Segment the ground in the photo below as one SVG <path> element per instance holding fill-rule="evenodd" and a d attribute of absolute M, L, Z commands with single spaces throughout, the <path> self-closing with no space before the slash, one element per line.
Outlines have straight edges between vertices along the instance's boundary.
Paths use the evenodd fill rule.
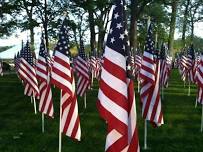
<path fill-rule="evenodd" d="M 4 77 L 0 77 L 0 152 L 58 152 L 59 102 L 59 92 L 57 89 L 53 89 L 54 93 L 54 102 L 55 118 L 53 119 L 46 117 L 45 120 L 45 134 L 41 133 L 41 114 L 34 115 L 33 105 L 30 102 L 30 98 L 23 95 L 23 87 L 21 83 L 15 75 L 5 75 Z M 199 105 L 195 109 L 196 88 L 193 84 L 191 88 L 191 96 L 187 97 L 187 85 L 184 89 L 184 85 L 181 80 L 177 70 L 173 70 L 168 87 L 164 92 L 164 101 L 162 101 L 165 124 L 158 128 L 153 128 L 149 123 L 148 128 L 148 142 L 149 150 L 144 151 L 157 152 L 199 152 L 203 151 L 203 135 L 200 131 L 201 115 L 201 106 Z M 82 141 L 80 142 L 70 140 L 68 136 L 63 136 L 62 152 L 68 151 L 69 152 L 100 152 L 104 151 L 106 130 L 105 122 L 100 118 L 96 106 L 98 85 L 95 79 L 95 84 L 92 91 L 87 94 L 87 109 L 84 110 L 83 105 L 83 99 L 79 98 L 78 101 L 82 132 Z M 136 92 L 136 100 L 138 120 L 139 136 L 141 151 L 143 151 L 144 121 L 141 117 L 139 95 Z"/>

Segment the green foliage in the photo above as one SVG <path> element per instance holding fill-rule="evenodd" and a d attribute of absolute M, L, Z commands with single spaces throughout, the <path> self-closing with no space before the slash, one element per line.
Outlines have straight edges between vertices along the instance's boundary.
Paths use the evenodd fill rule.
<path fill-rule="evenodd" d="M 203 45 L 202 41 L 203 43 L 203 38 L 202 38 L 195 36 L 193 40 L 194 47 L 196 51 L 202 51 L 203 49 Z M 178 39 L 174 41 L 174 48 L 176 51 L 176 52 L 181 50 L 182 48 L 182 40 L 180 39 Z M 186 46 L 190 46 L 191 42 L 192 44 L 190 37 L 187 37 L 186 40 Z"/>
<path fill-rule="evenodd" d="M 12 48 L 12 46 L 5 46 L 1 47 L 0 45 L 0 52 L 2 52 L 10 48 Z"/>
<path fill-rule="evenodd" d="M 154 40 L 155 38 L 155 34 L 159 35 L 158 36 L 158 43 L 167 42 L 168 38 L 168 33 L 167 28 L 169 24 L 169 16 L 167 11 L 165 7 L 159 2 L 155 3 L 153 3 L 145 7 L 145 9 L 141 17 L 146 19 L 140 19 L 139 21 L 138 28 L 139 26 L 138 32 L 139 30 L 138 40 L 142 49 L 144 47 L 147 31 L 147 21 L 146 17 L 149 16 L 150 16 L 154 27 Z"/>

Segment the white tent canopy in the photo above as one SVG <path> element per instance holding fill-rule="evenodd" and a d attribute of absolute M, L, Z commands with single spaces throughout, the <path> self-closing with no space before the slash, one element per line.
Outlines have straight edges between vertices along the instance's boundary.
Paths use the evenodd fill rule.
<path fill-rule="evenodd" d="M 21 49 L 22 45 L 20 44 L 18 45 L 16 45 L 9 49 L 0 53 L 0 59 L 13 59 L 16 53 L 17 56 L 17 54 Z M 39 42 L 38 45 L 35 45 L 35 51 L 36 57 L 38 57 L 39 51 Z M 54 51 L 50 51 L 50 55 L 52 56 L 53 52 Z"/>

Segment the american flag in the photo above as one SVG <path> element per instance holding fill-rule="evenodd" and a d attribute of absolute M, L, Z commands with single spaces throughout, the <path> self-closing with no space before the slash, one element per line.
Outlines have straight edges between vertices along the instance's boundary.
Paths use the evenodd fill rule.
<path fill-rule="evenodd" d="M 121 0 L 117 0 L 113 12 L 110 32 L 108 35 L 104 56 L 104 61 L 101 74 L 100 85 L 98 96 L 97 106 L 101 116 L 107 123 L 108 127 L 107 128 L 108 133 L 106 138 L 106 142 L 105 151 L 111 152 L 130 151 L 139 151 L 139 146 L 136 126 L 136 118 L 135 103 L 133 83 L 127 76 L 126 51 L 126 39 L 124 27 L 124 23 L 123 4 Z"/>
<path fill-rule="evenodd" d="M 37 93 L 33 93 L 33 89 L 31 85 L 22 79 L 22 82 L 24 86 L 24 95 L 31 97 L 35 94 Z M 25 48 L 26 51 L 26 47 L 28 47 L 23 45 L 23 40 L 22 42 L 22 46 L 19 54 L 19 52 L 18 51 L 16 62 L 16 67 L 18 76 L 20 77 L 18 71 L 20 67 L 21 58 L 20 54 L 24 53 L 23 52 Z M 37 96 L 38 98 L 38 95 Z"/>
<path fill-rule="evenodd" d="M 36 97 L 39 96 L 39 91 L 38 84 L 36 76 L 36 71 L 34 66 L 33 57 L 31 52 L 30 50 L 29 43 L 27 40 L 26 46 L 21 50 L 20 55 L 21 59 L 20 57 L 20 62 L 18 72 L 21 79 L 22 80 L 23 80 L 25 87 L 27 84 L 32 91 L 33 95 L 34 96 Z"/>
<path fill-rule="evenodd" d="M 77 88 L 77 94 L 81 96 L 83 96 L 87 90 L 90 86 L 90 82 L 89 71 L 86 59 L 87 59 L 84 51 L 84 45 L 82 40 L 81 39 L 80 46 L 79 55 L 78 55 L 75 66 L 77 73 L 78 77 Z"/>
<path fill-rule="evenodd" d="M 141 66 L 142 58 L 140 54 L 136 54 L 134 58 L 135 58 L 135 67 L 137 72 L 140 70 Z"/>
<path fill-rule="evenodd" d="M 163 124 L 163 116 L 161 106 L 161 102 L 159 90 L 160 89 L 159 84 L 160 69 L 160 65 L 159 61 L 155 58 L 155 54 L 154 50 L 155 50 L 154 46 L 154 42 L 152 38 L 152 24 L 150 24 L 148 30 L 148 31 L 145 50 L 143 56 L 143 57 L 140 74 L 141 84 L 141 89 L 140 93 L 142 105 L 142 115 L 144 119 L 148 120 L 154 124 L 158 126 L 162 124 Z"/>
<path fill-rule="evenodd" d="M 198 87 L 197 100 L 200 104 L 203 104 L 203 54 L 201 54 L 200 62 L 197 68 L 195 76 L 195 80 L 197 84 Z"/>
<path fill-rule="evenodd" d="M 44 39 L 43 35 L 42 35 L 40 47 L 39 54 L 36 66 L 36 69 L 37 77 L 39 81 L 40 100 L 39 105 L 39 111 L 51 117 L 53 117 L 54 113 L 53 102 L 52 98 L 52 94 L 50 80 L 50 73 L 48 63 L 47 61 L 48 53 L 45 47 Z"/>
<path fill-rule="evenodd" d="M 188 81 L 193 82 L 194 82 L 194 77 L 195 71 L 194 67 L 195 61 L 195 52 L 193 46 L 194 45 L 191 45 L 188 51 L 188 55 L 187 59 L 189 60 L 187 60 L 188 66 L 188 70 L 187 68 L 188 72 Z"/>
<path fill-rule="evenodd" d="M 90 64 L 91 72 L 93 76 L 93 78 L 97 78 L 97 54 L 96 49 L 94 49 L 91 56 L 90 57 Z"/>
<path fill-rule="evenodd" d="M 167 85 L 168 76 L 169 72 L 168 70 L 169 70 L 167 65 L 166 58 L 166 49 L 164 44 L 162 44 L 160 54 L 160 87 L 166 87 Z"/>
<path fill-rule="evenodd" d="M 52 83 L 62 90 L 61 95 L 61 103 L 60 108 L 62 108 L 61 121 L 61 125 L 60 132 L 62 132 L 73 139 L 80 140 L 81 136 L 80 122 L 78 113 L 78 109 L 77 100 L 75 92 L 75 85 L 74 78 L 72 70 L 70 66 L 70 53 L 69 49 L 68 30 L 66 24 L 65 26 L 66 20 L 65 18 L 64 21 L 61 27 L 59 34 L 59 39 L 54 51 L 54 60 L 52 68 L 52 76 L 51 74 L 52 79 Z"/>
<path fill-rule="evenodd" d="M 181 54 L 179 66 L 179 70 L 181 77 L 182 80 L 185 81 L 186 81 L 187 75 L 188 63 L 187 59 L 188 60 L 186 56 L 183 54 Z"/>

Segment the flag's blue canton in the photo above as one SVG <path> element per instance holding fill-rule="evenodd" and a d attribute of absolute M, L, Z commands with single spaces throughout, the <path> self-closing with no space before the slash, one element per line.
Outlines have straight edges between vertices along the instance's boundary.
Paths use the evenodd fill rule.
<path fill-rule="evenodd" d="M 117 4 L 114 7 L 113 13 L 112 20 L 109 33 L 108 36 L 106 45 L 110 48 L 120 53 L 125 56 L 126 55 L 125 51 L 126 49 L 125 42 L 126 42 L 125 38 L 123 16 L 123 2 L 122 4 L 121 0 L 117 0 Z"/>
<path fill-rule="evenodd" d="M 86 56 L 84 50 L 84 45 L 82 40 L 81 39 L 80 45 L 79 56 L 84 60 L 86 60 Z"/>
<path fill-rule="evenodd" d="M 66 19 L 64 19 L 64 20 L 59 33 L 59 39 L 55 49 L 55 51 L 58 51 L 62 53 L 67 56 L 70 56 L 69 47 L 68 31 L 68 29 L 66 25 L 65 26 Z"/>
<path fill-rule="evenodd" d="M 155 47 L 154 42 L 152 37 L 153 33 L 152 28 L 152 24 L 150 24 L 148 29 L 147 38 L 145 46 L 145 51 L 150 53 L 153 54 L 154 54 Z"/>
<path fill-rule="evenodd" d="M 29 42 L 27 40 L 26 47 L 25 45 L 24 49 L 21 50 L 21 52 L 20 56 L 26 60 L 32 67 L 33 65 L 33 59 L 32 54 L 30 50 Z"/>
<path fill-rule="evenodd" d="M 188 53 L 189 57 L 193 60 L 195 59 L 195 53 L 193 45 L 191 45 L 190 49 L 189 47 Z"/>
<path fill-rule="evenodd" d="M 47 55 L 48 55 L 46 50 L 45 47 L 44 38 L 42 33 L 40 48 L 39 55 L 44 58 L 47 59 Z"/>

